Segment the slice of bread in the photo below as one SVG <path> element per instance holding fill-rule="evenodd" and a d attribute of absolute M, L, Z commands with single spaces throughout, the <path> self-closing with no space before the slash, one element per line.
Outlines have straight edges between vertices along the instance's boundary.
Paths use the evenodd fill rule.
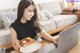
<path fill-rule="evenodd" d="M 21 40 L 20 43 L 23 47 L 28 46 L 35 42 L 35 40 L 29 37 L 26 38 Z"/>

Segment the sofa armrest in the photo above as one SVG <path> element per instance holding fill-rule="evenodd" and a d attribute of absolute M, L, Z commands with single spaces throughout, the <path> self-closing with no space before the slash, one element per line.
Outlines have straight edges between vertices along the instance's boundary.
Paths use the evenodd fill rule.
<path fill-rule="evenodd" d="M 12 47 L 12 43 L 8 43 L 10 44 L 6 44 L 2 46 L 0 46 L 0 48 L 6 48 L 7 49 Z"/>
<path fill-rule="evenodd" d="M 5 35 L 10 35 L 10 30 L 6 30 L 2 29 L 1 31 L 0 29 L 0 37 L 7 36 Z"/>

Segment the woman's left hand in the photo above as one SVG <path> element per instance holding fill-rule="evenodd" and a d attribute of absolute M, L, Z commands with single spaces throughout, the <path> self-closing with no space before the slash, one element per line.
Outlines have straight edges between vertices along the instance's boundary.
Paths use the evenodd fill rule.
<path fill-rule="evenodd" d="M 56 44 L 58 44 L 58 39 L 59 37 L 58 36 L 54 36 L 52 41 Z"/>

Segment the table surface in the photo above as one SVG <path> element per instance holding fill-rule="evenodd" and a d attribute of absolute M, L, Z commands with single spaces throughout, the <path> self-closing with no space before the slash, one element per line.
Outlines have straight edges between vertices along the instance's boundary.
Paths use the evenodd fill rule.
<path fill-rule="evenodd" d="M 69 51 L 68 53 L 80 53 L 80 39 L 78 43 L 78 44 Z M 52 43 L 50 41 L 44 40 L 41 42 L 42 46 L 42 47 L 47 43 Z M 11 44 L 7 46 L 5 47 L 11 46 Z M 33 52 L 36 53 L 38 52 Z"/>

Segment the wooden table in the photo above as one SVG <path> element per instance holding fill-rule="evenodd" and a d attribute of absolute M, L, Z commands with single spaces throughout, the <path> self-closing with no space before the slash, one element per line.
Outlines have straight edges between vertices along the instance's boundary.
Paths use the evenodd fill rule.
<path fill-rule="evenodd" d="M 52 42 L 45 40 L 44 39 L 41 43 L 42 47 L 41 45 L 41 49 L 45 44 L 50 43 Z M 36 50 L 34 53 L 38 53 Z"/>
<path fill-rule="evenodd" d="M 78 44 L 79 45 L 77 45 L 71 49 L 68 53 L 80 53 L 80 39 Z M 42 46 L 42 47 L 47 43 L 52 43 L 50 41 L 44 40 L 41 42 Z M 8 48 L 13 46 L 11 44 L 7 44 L 9 45 L 1 46 L 5 48 L 5 47 Z M 33 53 L 38 53 L 36 52 L 35 52 Z M 1 48 L 1 47 L 0 46 L 0 48 Z"/>
<path fill-rule="evenodd" d="M 0 48 L 6 48 L 7 49 L 13 46 L 12 45 L 11 43 L 9 44 L 5 44 L 7 45 L 0 46 Z M 41 48 L 47 43 L 52 43 L 50 41 L 44 40 L 40 43 L 42 44 Z M 36 51 L 33 53 L 38 53 Z"/>

